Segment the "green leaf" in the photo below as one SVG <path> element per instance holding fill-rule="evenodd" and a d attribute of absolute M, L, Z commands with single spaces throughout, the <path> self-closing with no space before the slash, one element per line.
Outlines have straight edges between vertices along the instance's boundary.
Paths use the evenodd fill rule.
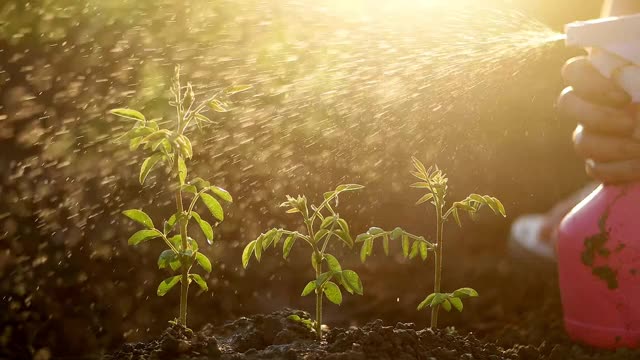
<path fill-rule="evenodd" d="M 282 229 L 279 229 L 276 233 L 275 235 L 272 243 L 274 248 L 278 245 L 282 238 L 284 234 Z"/>
<path fill-rule="evenodd" d="M 286 318 L 290 320 L 301 324 L 308 328 L 309 330 L 313 331 L 314 329 L 315 322 L 309 319 L 304 319 L 299 316 L 294 314 L 295 315 L 290 315 Z"/>
<path fill-rule="evenodd" d="M 389 256 L 389 238 L 387 234 L 386 233 L 383 237 L 383 249 L 386 256 Z"/>
<path fill-rule="evenodd" d="M 191 184 L 186 184 L 182 186 L 181 185 L 181 190 L 185 192 L 190 193 L 195 195 L 198 191 L 196 186 Z"/>
<path fill-rule="evenodd" d="M 504 205 L 498 199 L 494 198 L 496 205 L 498 209 L 498 212 L 504 217 L 506 217 L 506 211 Z"/>
<path fill-rule="evenodd" d="M 448 312 L 451 311 L 451 302 L 450 304 L 449 299 L 444 299 L 440 305 L 444 309 Z"/>
<path fill-rule="evenodd" d="M 163 296 L 173 287 L 180 281 L 181 275 L 175 275 L 177 276 L 170 277 L 163 280 L 159 285 L 157 289 L 157 295 L 159 296 Z"/>
<path fill-rule="evenodd" d="M 212 226 L 206 221 L 202 219 L 200 215 L 194 211 L 192 211 L 192 217 L 195 219 L 206 238 L 207 242 L 211 243 L 214 235 Z"/>
<path fill-rule="evenodd" d="M 462 227 L 461 219 L 460 218 L 457 208 L 453 208 L 452 213 L 453 216 L 455 221 L 459 227 Z"/>
<path fill-rule="evenodd" d="M 335 304 L 340 305 L 342 302 L 342 294 L 338 286 L 334 283 L 330 281 L 325 284 L 324 291 L 324 293 L 328 300 Z"/>
<path fill-rule="evenodd" d="M 418 205 L 430 200 L 433 198 L 433 194 L 432 193 L 428 193 L 421 197 L 416 203 L 416 205 Z"/>
<path fill-rule="evenodd" d="M 359 234 L 356 238 L 355 243 L 358 243 L 363 242 L 370 238 L 372 238 L 372 236 L 367 233 L 362 233 L 364 234 Z"/>
<path fill-rule="evenodd" d="M 332 278 L 336 274 L 332 271 L 328 271 L 319 275 L 317 279 L 316 280 L 316 287 L 319 288 L 323 286 L 326 282 Z"/>
<path fill-rule="evenodd" d="M 287 259 L 294 244 L 296 239 L 293 235 L 289 235 L 285 240 L 283 244 L 283 258 L 286 259 Z"/>
<path fill-rule="evenodd" d="M 330 197 L 334 196 L 336 192 L 334 191 L 328 191 L 330 192 L 325 192 L 323 195 L 323 196 L 325 200 L 330 198 Z"/>
<path fill-rule="evenodd" d="M 264 234 L 260 234 L 258 238 L 256 240 L 256 244 L 254 250 L 255 256 L 258 261 L 262 260 L 261 259 L 262 251 L 263 247 L 262 245 L 264 238 L 265 235 Z"/>
<path fill-rule="evenodd" d="M 154 229 L 155 230 L 141 230 L 133 234 L 128 240 L 128 244 L 131 245 L 137 245 L 145 241 L 156 238 L 161 236 L 160 232 Z"/>
<path fill-rule="evenodd" d="M 139 147 L 143 140 L 143 137 L 139 136 L 141 137 L 138 137 L 131 139 L 129 143 L 129 147 L 130 151 L 134 151 L 135 150 Z"/>
<path fill-rule="evenodd" d="M 173 244 L 176 249 L 181 249 L 182 247 L 182 239 L 180 233 L 169 238 L 169 242 Z"/>
<path fill-rule="evenodd" d="M 366 240 L 364 244 L 366 248 L 367 254 L 367 256 L 370 256 L 372 254 L 374 242 L 373 240 L 374 240 L 373 238 Z"/>
<path fill-rule="evenodd" d="M 420 241 L 419 244 L 419 250 L 422 260 L 426 260 L 428 256 L 428 245 L 424 242 Z"/>
<path fill-rule="evenodd" d="M 143 142 L 148 144 L 144 148 L 148 148 L 152 146 L 151 143 L 154 143 L 159 140 L 164 139 L 168 139 L 172 137 L 174 132 L 170 132 L 172 131 L 165 129 L 161 129 L 163 130 L 158 130 L 154 131 L 146 136 L 143 140 Z"/>
<path fill-rule="evenodd" d="M 245 246 L 244 251 L 243 249 L 242 260 L 243 268 L 247 268 L 250 259 L 256 245 L 256 240 L 253 240 Z"/>
<path fill-rule="evenodd" d="M 412 161 L 414 166 L 416 170 L 422 174 L 427 174 L 427 171 L 424 165 L 417 158 L 413 157 L 412 156 Z"/>
<path fill-rule="evenodd" d="M 363 286 L 361 280 L 356 272 L 351 270 L 345 270 L 341 272 L 343 284 L 354 292 L 359 295 L 363 295 Z"/>
<path fill-rule="evenodd" d="M 339 218 L 337 221 L 340 228 L 341 229 L 345 232 L 343 233 L 349 234 L 350 232 L 348 224 L 345 219 Z"/>
<path fill-rule="evenodd" d="M 463 304 L 461 299 L 457 297 L 451 297 L 450 296 L 449 301 L 454 308 L 460 312 L 462 312 L 463 308 Z"/>
<path fill-rule="evenodd" d="M 332 225 L 334 221 L 334 217 L 332 216 L 326 216 L 322 221 L 320 227 L 322 229 L 329 229 L 331 225 Z"/>
<path fill-rule="evenodd" d="M 309 294 L 314 290 L 315 290 L 317 285 L 315 280 L 314 280 L 312 281 L 311 281 L 306 285 L 301 294 L 301 296 L 305 296 Z"/>
<path fill-rule="evenodd" d="M 176 141 L 180 146 L 180 150 L 183 156 L 189 159 L 191 159 L 193 155 L 193 151 L 191 142 L 190 141 L 187 137 L 183 135 L 179 135 L 176 140 Z"/>
<path fill-rule="evenodd" d="M 123 214 L 132 220 L 133 220 L 141 224 L 149 229 L 153 229 L 154 225 L 151 219 L 146 213 L 141 210 L 135 209 L 129 209 L 131 210 L 127 210 L 123 211 Z"/>
<path fill-rule="evenodd" d="M 276 229 L 270 229 L 264 236 L 261 242 L 262 250 L 264 250 L 268 248 L 273 242 L 275 238 L 279 231 Z"/>
<path fill-rule="evenodd" d="M 451 310 L 452 306 L 448 299 L 444 299 L 441 304 L 442 308 L 446 311 L 449 312 Z"/>
<path fill-rule="evenodd" d="M 197 124 L 201 131 L 202 122 L 212 124 L 210 123 L 214 123 L 214 121 L 213 121 L 206 116 L 200 113 L 198 113 L 193 116 L 197 119 L 196 120 Z"/>
<path fill-rule="evenodd" d="M 335 191 L 337 192 L 352 191 L 362 189 L 364 188 L 364 186 L 357 184 L 344 184 L 338 186 Z"/>
<path fill-rule="evenodd" d="M 189 274 L 189 277 L 198 284 L 200 288 L 204 291 L 208 291 L 208 286 L 205 280 L 198 274 Z"/>
<path fill-rule="evenodd" d="M 342 270 L 341 266 L 338 260 L 334 256 L 329 254 L 325 254 L 324 256 L 330 270 L 336 272 L 341 272 Z"/>
<path fill-rule="evenodd" d="M 319 254 L 317 256 L 315 252 L 311 254 L 311 259 L 312 267 L 315 269 L 313 270 L 317 270 L 319 264 L 322 260 Z"/>
<path fill-rule="evenodd" d="M 501 214 L 505 218 L 506 214 L 504 207 L 500 201 L 496 198 L 486 195 L 484 196 L 483 197 L 484 201 L 492 210 L 495 214 Z"/>
<path fill-rule="evenodd" d="M 224 113 L 229 111 L 228 105 L 219 100 L 215 99 L 208 104 L 210 108 L 216 112 Z"/>
<path fill-rule="evenodd" d="M 122 137 L 126 137 L 130 139 L 133 139 L 138 137 L 142 137 L 143 139 L 150 134 L 157 130 L 153 127 L 142 125 L 144 126 L 136 126 L 132 129 L 125 133 Z M 157 126 L 158 125 L 154 123 L 150 123 L 147 125 L 153 125 Z M 141 142 L 145 142 L 142 139 Z"/>
<path fill-rule="evenodd" d="M 143 163 L 140 170 L 139 179 L 140 184 L 143 184 L 145 180 L 149 173 L 158 162 L 162 159 L 163 155 L 161 154 L 155 154 L 150 157 L 146 158 Z"/>
<path fill-rule="evenodd" d="M 352 248 L 354 243 L 353 240 L 348 232 L 343 231 L 345 230 L 339 229 L 341 230 L 335 230 L 334 233 L 350 248 Z"/>
<path fill-rule="evenodd" d="M 177 256 L 173 250 L 164 250 L 160 255 L 157 262 L 158 266 L 158 268 L 162 269 L 165 268 L 170 265 L 171 262 L 176 260 Z"/>
<path fill-rule="evenodd" d="M 384 233 L 384 230 L 378 227 L 372 227 L 366 232 L 369 234 L 373 236 L 378 235 Z"/>
<path fill-rule="evenodd" d="M 225 89 L 225 93 L 228 95 L 231 95 L 245 91 L 252 88 L 252 86 L 250 85 L 234 85 Z"/>
<path fill-rule="evenodd" d="M 144 122 L 146 120 L 143 114 L 137 111 L 132 109 L 119 108 L 117 109 L 110 110 L 110 113 L 117 116 Z"/>
<path fill-rule="evenodd" d="M 403 236 L 404 232 L 401 227 L 396 227 L 391 233 L 391 239 L 393 240 L 397 240 L 401 238 Z"/>
<path fill-rule="evenodd" d="M 196 256 L 196 260 L 197 262 L 205 271 L 210 272 L 212 271 L 212 265 L 209 259 L 203 254 L 197 251 Z"/>
<path fill-rule="evenodd" d="M 329 231 L 326 229 L 319 229 L 315 234 L 315 238 L 314 240 L 316 243 L 322 240 L 325 236 L 329 235 Z"/>
<path fill-rule="evenodd" d="M 233 202 L 233 199 L 229 192 L 222 188 L 215 186 L 210 186 L 209 189 L 211 191 L 221 199 L 228 202 Z"/>
<path fill-rule="evenodd" d="M 410 243 L 409 238 L 407 235 L 403 235 L 402 238 L 402 249 L 404 257 L 407 258 L 409 255 Z"/>
<path fill-rule="evenodd" d="M 205 180 L 200 177 L 197 177 L 191 181 L 190 180 L 190 184 L 196 186 L 200 189 L 209 189 L 210 191 L 211 183 Z"/>
<path fill-rule="evenodd" d="M 177 215 L 175 214 L 173 214 L 168 220 L 164 222 L 164 233 L 165 235 L 172 231 L 175 226 L 177 222 Z"/>
<path fill-rule="evenodd" d="M 194 250 L 189 248 L 185 250 L 180 252 L 180 254 L 181 254 L 188 258 L 192 258 L 194 255 Z"/>
<path fill-rule="evenodd" d="M 184 158 L 179 156 L 178 159 L 178 173 L 179 177 L 180 185 L 184 185 L 186 180 L 187 174 L 187 168 L 185 163 Z"/>
<path fill-rule="evenodd" d="M 430 304 L 431 307 L 438 305 L 442 303 L 447 299 L 448 295 L 441 293 L 435 293 L 433 298 Z"/>
<path fill-rule="evenodd" d="M 146 148 L 150 148 L 154 151 L 156 151 L 158 148 L 166 139 L 161 138 L 161 139 L 156 140 L 147 144 L 148 145 L 144 147 Z"/>
<path fill-rule="evenodd" d="M 429 295 L 418 305 L 417 310 L 419 311 L 424 309 L 425 307 L 430 306 L 431 306 L 431 303 L 434 298 L 436 294 L 434 293 L 433 293 Z"/>
<path fill-rule="evenodd" d="M 409 258 L 412 259 L 414 258 L 418 255 L 420 246 L 420 241 L 414 241 L 411 247 L 410 253 L 409 254 Z"/>
<path fill-rule="evenodd" d="M 360 251 L 360 259 L 362 263 L 365 263 L 366 260 L 368 255 L 367 248 L 367 243 L 373 239 L 369 238 L 363 244 Z"/>
<path fill-rule="evenodd" d="M 174 259 L 169 262 L 169 264 L 170 268 L 174 271 L 176 271 L 182 267 L 182 264 L 180 260 L 180 257 L 176 255 Z"/>
<path fill-rule="evenodd" d="M 479 296 L 478 292 L 472 288 L 466 287 L 465 288 L 461 288 L 454 291 L 452 294 L 453 297 L 463 298 L 468 297 L 475 297 Z"/>
<path fill-rule="evenodd" d="M 201 197 L 201 198 L 204 203 L 207 207 L 213 216 L 220 221 L 224 221 L 224 213 L 222 207 L 218 201 L 212 196 L 208 194 L 202 192 Z"/>

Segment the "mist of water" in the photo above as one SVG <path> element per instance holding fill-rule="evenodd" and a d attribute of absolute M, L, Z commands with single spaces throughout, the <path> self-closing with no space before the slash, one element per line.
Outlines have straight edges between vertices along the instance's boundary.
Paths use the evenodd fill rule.
<path fill-rule="evenodd" d="M 57 221 L 58 212 L 36 204 L 35 213 L 41 221 L 37 227 L 54 234 L 67 228 L 55 224 L 73 221 L 83 233 L 88 222 L 106 210 L 82 193 L 82 183 L 97 182 L 106 190 L 102 198 L 116 206 L 107 213 L 114 217 L 128 199 L 120 197 L 120 166 L 139 164 L 139 158 L 127 155 L 125 145 L 112 143 L 128 127 L 104 114 L 109 107 L 131 105 L 161 118 L 169 71 L 175 63 L 182 63 L 202 95 L 230 83 L 252 84 L 255 90 L 230 117 L 220 119 L 227 124 L 196 139 L 197 152 L 212 155 L 198 157 L 208 173 L 226 178 L 233 170 L 238 191 L 251 184 L 248 179 L 268 179 L 264 193 L 254 195 L 258 201 L 311 171 L 328 167 L 349 168 L 352 174 L 366 182 L 378 174 L 364 170 L 380 164 L 394 148 L 403 147 L 427 150 L 425 144 L 438 144 L 436 148 L 446 148 L 440 141 L 444 127 L 472 127 L 481 125 L 471 120 L 459 122 L 445 114 L 465 112 L 467 119 L 493 99 L 484 98 L 545 54 L 545 50 L 562 36 L 544 25 L 517 12 L 476 7 L 470 1 L 458 6 L 433 3 L 401 2 L 402 7 L 384 6 L 345 11 L 339 6 L 329 7 L 306 1 L 254 2 L 253 11 L 242 12 L 214 37 L 206 37 L 220 15 L 219 11 L 187 11 L 154 40 L 153 36 L 137 51 L 130 46 L 148 33 L 140 25 L 128 28 L 108 52 L 115 55 L 126 50 L 133 51 L 114 74 L 88 74 L 71 81 L 55 95 L 57 103 L 70 104 L 77 117 L 66 119 L 59 109 L 47 109 L 38 104 L 39 93 L 16 93 L 18 104 L 46 121 L 21 135 L 25 142 L 40 146 L 44 155 L 12 162 L 10 181 L 26 182 L 30 176 L 35 181 L 15 196 L 38 202 L 52 183 L 65 183 L 71 195 L 58 204 L 69 212 Z M 108 155 L 104 168 L 97 172 L 92 169 L 92 158 Z M 188 22 L 190 31 L 180 40 L 180 34 L 172 35 L 171 26 L 177 27 Z M 43 68 L 32 69 L 35 77 L 54 87 Z M 117 100 L 99 104 L 93 93 L 110 94 Z M 86 53 L 100 51 L 100 44 L 89 45 Z M 137 82 L 126 84 L 137 68 Z M 93 36 L 100 37 L 102 29 L 96 28 Z M 73 59 L 79 64 L 91 57 Z M 69 46 L 65 41 L 56 46 Z M 309 152 L 301 157 L 299 151 Z"/>

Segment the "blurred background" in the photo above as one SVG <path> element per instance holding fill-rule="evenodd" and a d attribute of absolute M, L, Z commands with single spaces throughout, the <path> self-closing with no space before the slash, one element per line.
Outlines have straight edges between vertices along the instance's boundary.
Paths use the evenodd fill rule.
<path fill-rule="evenodd" d="M 434 233 L 432 211 L 413 205 L 420 193 L 409 187 L 412 154 L 428 165 L 437 164 L 449 175 L 451 200 L 475 192 L 497 196 L 507 208 L 508 220 L 484 214 L 461 230 L 451 224 L 446 228 L 445 284 L 475 287 L 483 295 L 476 306 L 471 301 L 462 316 L 445 314 L 444 323 L 491 336 L 510 313 L 516 317 L 537 289 L 525 282 L 509 281 L 511 270 L 504 262 L 509 224 L 520 214 L 545 211 L 557 200 L 580 187 L 587 180 L 569 141 L 573 125 L 558 120 L 553 104 L 563 85 L 559 73 L 563 62 L 582 51 L 535 39 L 572 21 L 598 17 L 600 0 L 478 0 L 424 1 L 340 0 L 321 2 L 306 0 L 4 0 L 0 5 L 0 357 L 30 357 L 36 354 L 97 354 L 125 342 L 156 337 L 178 313 L 178 293 L 156 298 L 157 283 L 168 275 L 155 266 L 161 243 L 130 247 L 125 242 L 135 227 L 119 213 L 126 208 L 142 208 L 159 221 L 171 213 L 172 198 L 163 173 L 157 170 L 144 187 L 139 186 L 137 173 L 143 154 L 129 152 L 127 144 L 116 140 L 130 125 L 107 112 L 114 107 L 133 107 L 150 117 L 167 117 L 168 86 L 176 63 L 201 97 L 232 84 L 251 84 L 254 88 L 237 96 L 232 112 L 216 116 L 216 124 L 192 135 L 195 155 L 189 171 L 229 190 L 235 198 L 212 246 L 201 242 L 202 250 L 215 261 L 208 294 L 191 288 L 190 323 L 193 328 L 288 306 L 310 310 L 313 299 L 299 298 L 300 291 L 313 275 L 305 249 L 294 249 L 291 262 L 282 261 L 280 250 L 270 251 L 263 261 L 243 271 L 239 257 L 245 244 L 272 226 L 299 227 L 298 219 L 276 207 L 287 195 L 306 194 L 311 201 L 341 183 L 360 183 L 367 189 L 341 198 L 340 213 L 349 219 L 355 235 L 374 225 L 386 228 L 399 227 L 427 235 Z M 377 253 L 365 266 L 358 263 L 357 252 L 336 247 L 346 265 L 363 273 L 365 297 L 347 297 L 342 307 L 327 306 L 326 322 L 333 325 L 361 324 L 374 319 L 426 323 L 426 314 L 416 314 L 415 305 L 431 291 L 432 265 Z M 481 305 L 501 301 L 515 305 L 494 309 Z M 516 287 L 505 293 L 504 284 Z"/>

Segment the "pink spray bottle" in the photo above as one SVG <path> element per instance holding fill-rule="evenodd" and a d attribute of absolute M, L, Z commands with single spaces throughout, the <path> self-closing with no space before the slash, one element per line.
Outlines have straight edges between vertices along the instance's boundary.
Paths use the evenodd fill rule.
<path fill-rule="evenodd" d="M 565 327 L 570 337 L 576 341 L 601 348 L 640 347 L 640 182 L 618 185 L 601 185 L 570 212 L 560 224 L 557 249 L 560 285 Z M 605 77 L 612 79 L 631 96 L 634 104 L 640 104 L 640 14 L 627 16 L 606 18 L 569 24 L 565 29 L 567 45 L 588 48 L 590 61 Z M 638 106 L 629 110 L 637 113 Z"/>

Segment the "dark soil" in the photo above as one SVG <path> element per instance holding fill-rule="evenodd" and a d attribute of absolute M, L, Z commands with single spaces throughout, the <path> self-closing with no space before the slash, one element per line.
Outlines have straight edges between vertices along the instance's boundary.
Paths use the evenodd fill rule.
<path fill-rule="evenodd" d="M 292 314 L 304 319 L 310 319 L 309 313 L 287 309 L 267 315 L 257 315 L 237 320 L 218 327 L 207 325 L 197 333 L 176 325 L 167 329 L 159 339 L 145 343 L 127 344 L 111 355 L 105 357 L 106 360 L 127 359 L 228 359 L 300 359 L 311 360 L 328 359 L 333 360 L 388 359 L 491 360 L 503 359 L 526 360 L 545 359 L 554 360 L 577 359 L 640 359 L 640 353 L 627 350 L 605 353 L 586 349 L 568 343 L 551 345 L 545 342 L 537 346 L 529 345 L 518 345 L 503 348 L 494 342 L 483 342 L 471 334 L 462 334 L 451 328 L 435 330 L 423 329 L 413 323 L 398 323 L 394 325 L 385 325 L 382 320 L 373 321 L 362 327 L 328 329 L 322 342 L 315 342 L 315 332 L 300 322 L 289 318 Z"/>

